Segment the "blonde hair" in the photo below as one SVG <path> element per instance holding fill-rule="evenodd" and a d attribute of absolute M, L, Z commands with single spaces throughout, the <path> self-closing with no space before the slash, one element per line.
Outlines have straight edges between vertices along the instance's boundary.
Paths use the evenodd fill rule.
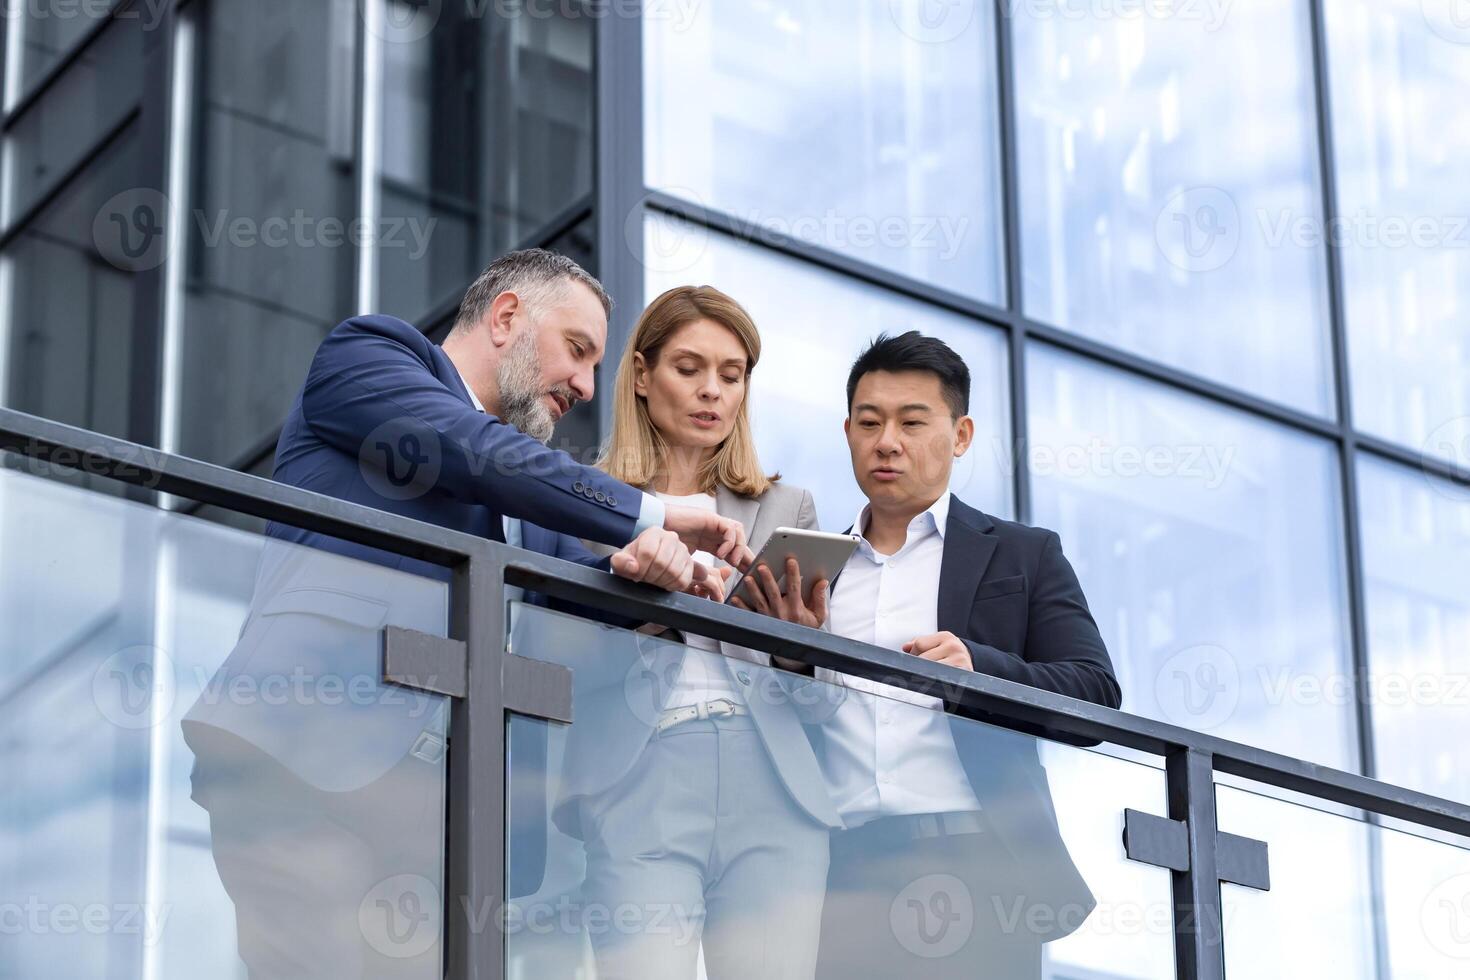
<path fill-rule="evenodd" d="M 760 465 L 749 421 L 749 379 L 761 353 L 761 339 L 753 321 L 738 301 L 708 285 L 677 287 L 659 296 L 644 310 L 622 355 L 613 391 L 613 423 L 611 433 L 598 465 L 612 476 L 638 488 L 650 488 L 663 473 L 670 445 L 652 423 L 646 400 L 635 392 L 636 355 L 641 353 L 649 370 L 653 368 L 665 343 L 680 327 L 707 319 L 728 328 L 739 339 L 747 354 L 746 387 L 731 433 L 698 471 L 699 492 L 710 493 L 721 485 L 742 496 L 758 497 L 780 478 L 780 474 L 765 475 Z"/>

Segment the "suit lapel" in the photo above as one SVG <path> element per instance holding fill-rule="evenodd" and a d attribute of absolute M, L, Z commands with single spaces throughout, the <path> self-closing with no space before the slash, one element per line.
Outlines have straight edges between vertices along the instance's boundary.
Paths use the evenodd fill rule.
<path fill-rule="evenodd" d="M 937 610 L 937 628 L 964 636 L 975 593 L 996 548 L 997 540 L 988 532 L 994 525 L 984 514 L 966 505 L 952 495 L 942 557 Z"/>

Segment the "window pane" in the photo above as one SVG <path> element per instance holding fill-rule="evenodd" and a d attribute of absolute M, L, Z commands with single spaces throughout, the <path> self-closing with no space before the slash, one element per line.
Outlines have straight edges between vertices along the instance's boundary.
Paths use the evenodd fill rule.
<path fill-rule="evenodd" d="M 1371 857 L 1384 838 L 1405 836 L 1376 830 L 1363 822 L 1219 783 L 1215 784 L 1219 830 L 1266 843 L 1271 889 L 1263 891 L 1227 882 L 1221 884 L 1226 972 L 1229 977 L 1294 977 L 1303 980 L 1369 980 L 1376 978 L 1448 979 L 1448 974 L 1375 971 L 1375 938 L 1386 923 L 1373 921 L 1383 896 L 1375 894 Z M 1417 919 L 1417 906 L 1408 906 L 1398 918 Z"/>
<path fill-rule="evenodd" d="M 98 220 L 118 211 L 117 196 L 137 186 L 138 146 L 131 131 L 93 163 L 0 254 L 0 352 L 0 403 L 38 416 L 128 438 L 134 315 L 134 277 L 116 253 L 98 251 L 113 230 Z"/>
<path fill-rule="evenodd" d="M 380 310 L 415 322 L 442 303 L 456 298 L 493 257 L 522 243 L 592 190 L 592 55 L 595 20 L 578 4 L 431 4 L 390 0 L 382 45 L 384 114 L 380 174 L 384 230 L 380 246 Z"/>
<path fill-rule="evenodd" d="M 1378 775 L 1381 779 L 1443 797 L 1470 802 L 1470 764 L 1464 749 L 1470 742 L 1470 564 L 1470 491 L 1367 456 L 1358 465 L 1372 681 L 1372 714 Z"/>
<path fill-rule="evenodd" d="M 1470 147 L 1470 21 L 1456 18 L 1456 3 L 1413 0 L 1345 0 L 1327 5 L 1339 209 L 1348 224 L 1342 253 L 1355 423 L 1364 430 L 1470 466 L 1470 228 L 1470 184 L 1464 178 Z"/>
<path fill-rule="evenodd" d="M 111 16 L 111 8 L 119 5 L 108 0 L 37 2 L 33 0 L 4 0 L 3 14 L 7 31 L 6 67 L 7 73 L 5 108 L 9 109 L 34 88 L 37 83 L 61 61 L 102 21 Z M 158 24 L 147 12 L 156 8 L 142 4 L 129 15 L 153 28 Z"/>
<path fill-rule="evenodd" d="M 646 295 L 650 300 L 673 286 L 708 283 L 730 294 L 747 308 L 761 331 L 763 350 L 750 389 L 753 427 L 761 459 L 768 472 L 780 472 L 787 482 L 813 492 L 823 529 L 841 532 L 854 521 L 865 501 L 854 479 L 843 429 L 848 368 L 863 347 L 880 332 L 900 333 L 913 328 L 946 341 L 964 358 L 972 373 L 971 412 L 977 429 L 970 452 L 956 463 L 950 488 L 971 505 L 1000 518 L 1011 516 L 1009 399 L 1005 339 L 995 329 L 677 219 L 656 216 L 646 225 Z"/>
<path fill-rule="evenodd" d="M 645 16 L 645 162 L 648 185 L 981 300 L 1003 302 L 993 5 L 977 0 L 951 0 L 936 17 L 923 0 L 726 0 L 717 4 L 656 4 Z"/>
<path fill-rule="evenodd" d="M 249 975 L 385 977 L 419 980 L 444 977 L 438 915 L 401 924 L 383 915 L 409 886 L 427 912 L 444 892 L 444 803 L 449 699 L 382 682 L 380 627 L 391 625 L 443 637 L 449 624 L 447 583 L 0 470 L 0 774 L 0 894 L 7 922 L 0 946 L 0 978 L 154 977 L 158 980 L 222 980 Z M 50 912 L 72 909 L 71 927 Z"/>
<path fill-rule="evenodd" d="M 337 38 L 350 35 L 357 17 L 353 5 L 266 0 L 246 6 L 227 2 L 209 2 L 201 12 L 193 157 L 195 170 L 186 236 L 188 278 L 183 306 L 179 453 L 214 462 L 234 464 L 280 426 L 322 336 L 353 310 L 353 280 L 358 252 L 347 229 L 356 213 L 351 135 L 354 116 L 350 57 L 340 57 Z"/>
<path fill-rule="evenodd" d="M 1339 470 L 1331 445 L 1039 345 L 1027 357 L 1035 523 L 1057 530 L 1067 548 L 1119 673 L 1125 710 L 1348 770 L 1358 769 L 1351 693 L 1344 702 L 1331 683 L 1350 676 Z"/>
<path fill-rule="evenodd" d="M 119 125 L 136 106 L 142 92 L 144 35 L 137 20 L 116 20 L 4 135 L 4 196 L 1 223 L 6 228 L 24 219 L 27 211 L 59 185 L 75 166 L 96 150 L 108 131 Z M 13 5 L 17 0 L 0 0 Z"/>
<path fill-rule="evenodd" d="M 1307 3 L 1244 0 L 1231 4 L 1142 5 L 1145 12 L 1167 5 L 1175 14 L 1148 13 L 1117 17 L 1043 16 L 1024 5 L 1013 21 L 1017 70 L 1017 125 L 1025 310 L 1029 315 L 1104 342 L 1313 413 L 1332 414 L 1333 396 Z"/>

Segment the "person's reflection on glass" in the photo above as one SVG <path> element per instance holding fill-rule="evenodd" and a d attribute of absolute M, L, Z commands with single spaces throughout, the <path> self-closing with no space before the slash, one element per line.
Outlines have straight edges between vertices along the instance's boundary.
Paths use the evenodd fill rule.
<path fill-rule="evenodd" d="M 387 623 L 434 634 L 443 631 L 447 599 L 440 583 L 272 539 L 265 544 L 250 612 L 231 657 L 207 684 L 183 721 L 184 735 L 196 758 L 191 797 L 209 813 L 213 861 L 235 909 L 239 951 L 251 978 L 361 977 L 427 980 L 440 974 L 446 715 L 441 699 L 381 683 L 380 630 Z"/>
<path fill-rule="evenodd" d="M 605 690 L 578 697 L 578 721 L 571 727 L 555 821 L 564 832 L 585 842 L 586 876 L 580 894 L 600 980 L 694 980 L 701 951 L 710 980 L 809 980 L 815 968 L 830 828 L 839 825 L 802 722 L 820 720 L 831 711 L 813 680 L 769 668 L 769 656 L 695 635 L 638 636 L 638 651 Z M 642 315 L 623 357 L 614 391 L 614 426 L 603 463 L 613 477 L 656 493 L 668 503 L 738 518 L 757 549 L 777 527 L 815 528 L 816 510 L 810 494 L 762 471 L 750 430 L 747 393 L 760 352 L 760 336 L 746 311 L 731 297 L 707 286 L 675 288 L 656 299 Z M 799 589 L 777 598 L 789 615 L 816 627 L 825 616 L 825 583 L 814 583 L 808 600 Z M 775 579 L 767 568 L 752 574 L 774 591 Z"/>
<path fill-rule="evenodd" d="M 1019 980 L 1041 976 L 1041 945 L 1077 929 L 1096 903 L 1066 850 L 1034 738 L 946 716 L 938 698 L 819 669 L 818 676 L 853 689 L 818 733 L 823 771 L 845 828 L 833 836 L 818 972 L 822 980 L 919 976 Z M 881 336 L 860 356 L 849 375 L 846 431 L 856 478 L 868 501 L 851 529 L 863 539 L 832 587 L 830 627 L 834 633 L 965 670 L 978 671 L 1116 708 L 1121 699 L 1110 660 L 1055 533 L 990 518 L 949 493 L 953 462 L 968 450 L 975 424 L 967 415 L 970 383 L 966 364 L 943 342 L 912 332 L 895 338 Z"/>

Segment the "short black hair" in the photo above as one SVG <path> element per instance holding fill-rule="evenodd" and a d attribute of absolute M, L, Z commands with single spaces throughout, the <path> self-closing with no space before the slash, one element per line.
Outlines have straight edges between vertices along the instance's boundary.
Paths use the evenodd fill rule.
<path fill-rule="evenodd" d="M 942 394 L 956 419 L 968 414 L 971 380 L 967 365 L 957 353 L 941 340 L 925 336 L 915 329 L 891 338 L 885 333 L 879 334 L 854 362 L 847 381 L 847 403 L 851 412 L 857 386 L 862 376 L 875 371 L 895 372 L 920 371 L 936 374 L 940 382 Z"/>

